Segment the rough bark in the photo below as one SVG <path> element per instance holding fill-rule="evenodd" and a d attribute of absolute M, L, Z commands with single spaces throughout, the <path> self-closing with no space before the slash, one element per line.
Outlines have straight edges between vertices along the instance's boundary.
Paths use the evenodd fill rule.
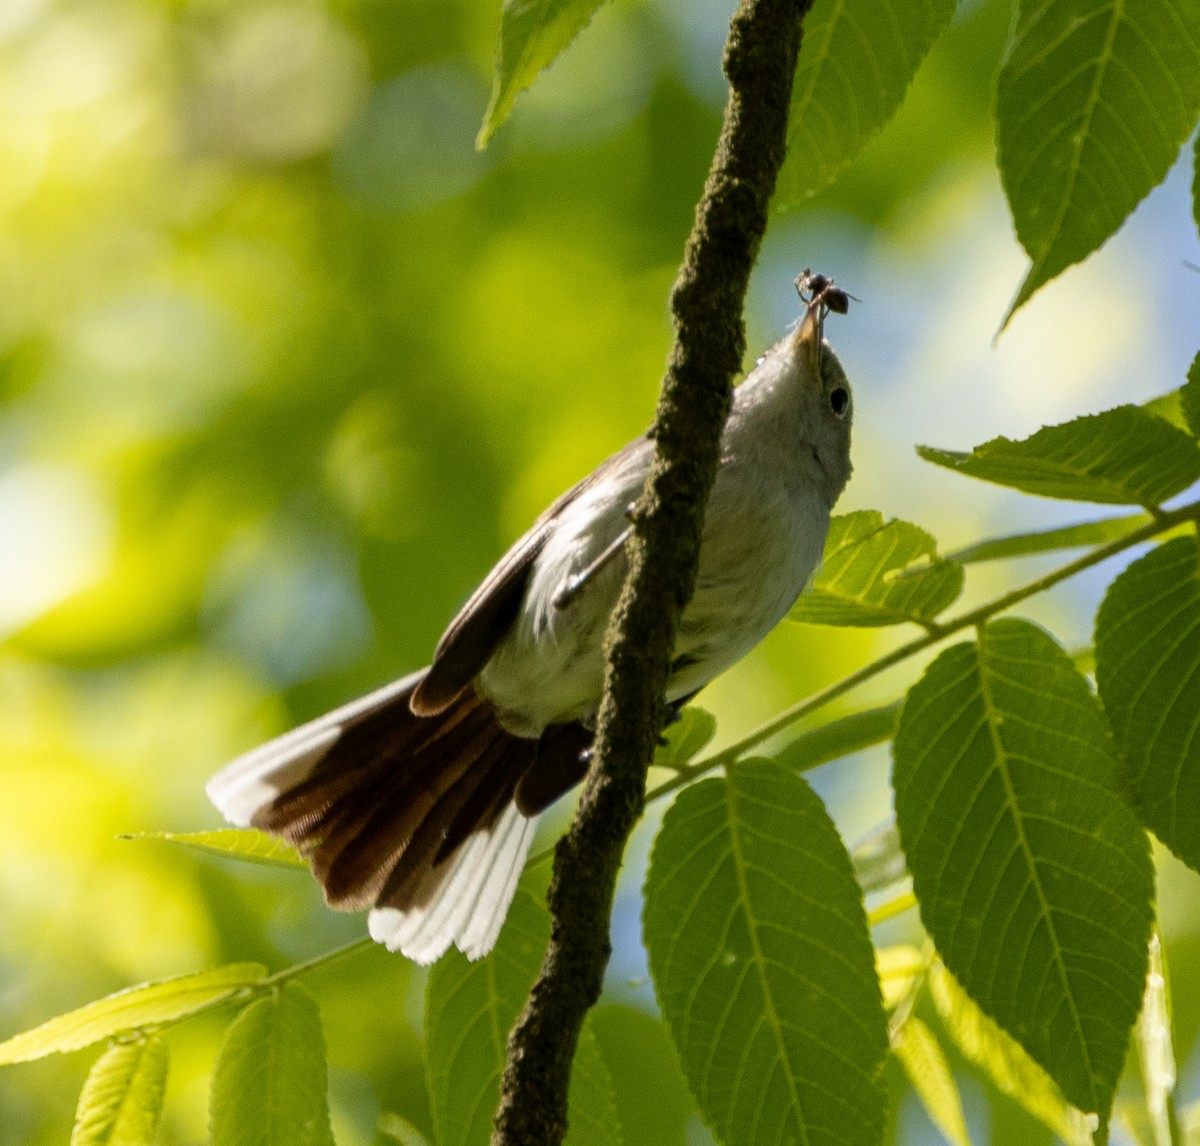
<path fill-rule="evenodd" d="M 614 890 L 627 838 L 643 812 L 646 774 L 662 727 L 664 693 L 679 617 L 694 588 L 704 508 L 719 465 L 719 439 L 745 349 L 743 303 L 750 275 L 767 223 L 768 206 L 785 152 L 787 119 L 803 20 L 812 0 L 743 0 L 731 24 L 724 65 L 731 89 L 723 127 L 671 301 L 676 333 L 651 434 L 656 443 L 656 460 L 635 514 L 628 576 L 608 633 L 606 686 L 598 721 L 594 760 L 570 829 L 557 846 L 549 899 L 553 931 L 539 977 L 510 1037 L 492 1146 L 552 1146 L 565 1137 L 571 1067 L 582 1022 L 599 995 L 611 948 L 609 934 Z"/>

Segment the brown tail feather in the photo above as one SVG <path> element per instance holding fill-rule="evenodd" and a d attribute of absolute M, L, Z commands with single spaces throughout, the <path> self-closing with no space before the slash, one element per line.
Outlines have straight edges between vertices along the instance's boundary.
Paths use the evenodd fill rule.
<path fill-rule="evenodd" d="M 439 843 L 446 839 L 449 826 L 477 788 L 493 780 L 509 786 L 515 785 L 515 775 L 536 753 L 536 743 L 507 736 L 492 720 L 483 732 L 453 745 L 458 750 L 441 760 L 441 768 L 431 772 L 424 787 L 414 790 L 411 784 L 391 782 L 389 791 L 385 781 L 376 796 L 380 802 L 366 811 L 351 833 L 339 833 L 336 839 L 322 839 L 311 851 L 315 873 L 322 882 L 330 902 L 343 906 L 356 902 L 380 902 L 387 888 L 413 869 L 435 867 Z M 500 807 L 491 816 L 480 814 L 468 826 L 455 846 L 472 831 L 488 829 Z M 443 753 L 445 746 L 439 743 L 436 750 Z"/>
<path fill-rule="evenodd" d="M 292 841 L 307 855 L 331 905 L 347 909 L 381 903 L 404 910 L 427 903 L 437 894 L 442 870 L 462 843 L 475 832 L 489 829 L 525 780 L 535 799 L 518 801 L 523 815 L 534 815 L 582 777 L 580 754 L 590 742 L 590 734 L 577 725 L 549 728 L 540 741 L 513 736 L 500 726 L 489 704 L 468 688 L 436 716 L 417 716 L 410 711 L 408 689 L 388 697 L 385 702 L 346 721 L 337 738 L 307 776 L 263 806 L 253 817 L 253 825 Z"/>

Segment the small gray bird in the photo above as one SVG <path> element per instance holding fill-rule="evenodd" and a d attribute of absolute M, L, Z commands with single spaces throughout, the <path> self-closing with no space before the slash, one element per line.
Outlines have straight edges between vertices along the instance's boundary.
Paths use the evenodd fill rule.
<path fill-rule="evenodd" d="M 604 674 L 603 637 L 625 576 L 628 509 L 639 497 L 651 464 L 654 445 L 644 436 L 626 446 L 551 505 L 501 559 L 444 632 L 429 666 L 235 759 L 209 782 L 207 793 L 228 821 L 282 836 L 306 855 L 331 907 L 350 910 L 371 906 L 369 934 L 420 963 L 433 962 L 454 943 L 472 960 L 493 947 L 525 863 L 540 812 L 581 781 L 586 771 Z M 681 619 L 665 700 L 677 708 L 754 647 L 788 612 L 821 559 L 832 508 L 850 477 L 851 394 L 843 369 L 821 334 L 828 302 L 814 289 L 799 327 L 771 348 L 737 389 L 722 437 L 720 467 L 705 515 L 696 590 Z M 801 280 L 831 286 L 821 275 Z"/>

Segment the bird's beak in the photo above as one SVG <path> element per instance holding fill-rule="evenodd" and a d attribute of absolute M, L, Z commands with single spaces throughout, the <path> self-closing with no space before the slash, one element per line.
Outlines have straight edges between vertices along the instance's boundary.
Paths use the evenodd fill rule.
<path fill-rule="evenodd" d="M 819 305 L 809 305 L 794 337 L 795 351 L 802 356 L 805 365 L 809 367 L 814 378 L 821 378 L 821 349 L 823 337 L 823 308 Z"/>

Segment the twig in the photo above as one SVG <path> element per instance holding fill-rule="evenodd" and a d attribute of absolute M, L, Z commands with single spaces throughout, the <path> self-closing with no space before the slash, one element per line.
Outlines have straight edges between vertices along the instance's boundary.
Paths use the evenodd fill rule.
<path fill-rule="evenodd" d="M 625 844 L 644 807 L 646 774 L 662 724 L 662 702 L 678 619 L 693 591 L 704 508 L 717 471 L 720 433 L 728 413 L 732 380 L 740 369 L 745 347 L 742 307 L 750 272 L 766 227 L 768 205 L 784 155 L 787 120 L 803 18 L 812 0 L 743 0 L 731 24 L 724 64 L 731 88 L 723 128 L 672 299 L 676 336 L 651 434 L 657 444 L 655 462 L 635 514 L 629 550 L 630 570 L 608 633 L 605 691 L 598 718 L 594 760 L 572 826 L 557 847 L 549 898 L 552 938 L 529 1000 L 510 1037 L 492 1146 L 554 1146 L 565 1136 L 571 1065 L 584 1016 L 599 996 L 610 951 L 609 930 L 614 890 Z"/>

